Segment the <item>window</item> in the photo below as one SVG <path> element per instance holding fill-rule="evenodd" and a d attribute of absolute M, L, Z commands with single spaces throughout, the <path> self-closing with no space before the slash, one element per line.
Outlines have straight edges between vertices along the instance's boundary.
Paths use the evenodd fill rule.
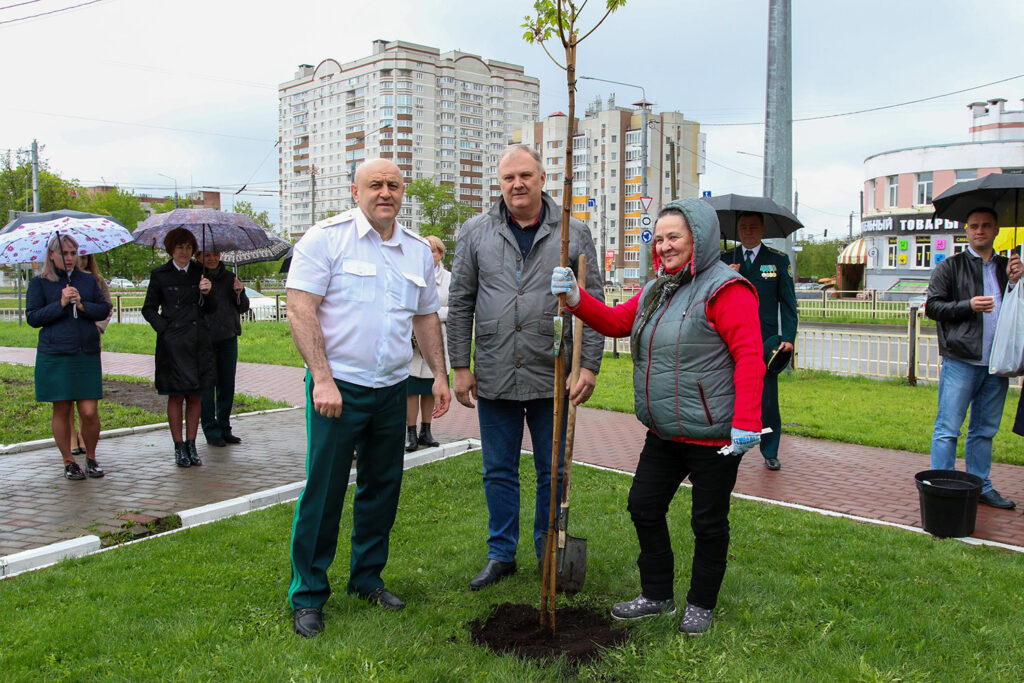
<path fill-rule="evenodd" d="M 894 268 L 897 264 L 898 240 L 895 236 L 888 239 L 887 258 L 887 267 Z"/>
<path fill-rule="evenodd" d="M 954 235 L 953 252 L 954 254 L 958 254 L 962 252 L 967 248 L 968 244 L 966 235 Z"/>
<path fill-rule="evenodd" d="M 918 236 L 915 241 L 915 266 L 921 268 L 930 268 L 931 264 L 931 240 L 930 236 Z"/>
<path fill-rule="evenodd" d="M 977 179 L 978 175 L 977 169 L 961 169 L 955 171 L 955 182 L 957 183 L 965 181 Z"/>
<path fill-rule="evenodd" d="M 874 179 L 868 181 L 867 186 L 867 192 L 865 198 L 865 206 L 861 209 L 865 213 L 870 213 L 874 211 L 875 205 L 875 188 L 876 184 Z"/>
<path fill-rule="evenodd" d="M 933 187 L 933 172 L 917 173 L 917 178 L 915 192 L 915 205 L 926 205 L 931 203 L 933 195 L 932 193 Z"/>
<path fill-rule="evenodd" d="M 887 180 L 888 194 L 888 207 L 896 207 L 898 200 L 898 176 L 892 175 L 894 176 L 888 176 Z"/>

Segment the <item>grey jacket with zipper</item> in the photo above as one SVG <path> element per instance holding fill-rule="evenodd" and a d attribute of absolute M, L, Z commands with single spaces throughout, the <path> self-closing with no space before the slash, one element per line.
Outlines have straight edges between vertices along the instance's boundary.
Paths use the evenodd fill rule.
<path fill-rule="evenodd" d="M 522 401 L 553 397 L 554 367 L 553 345 L 557 298 L 550 293 L 551 271 L 560 262 L 562 209 L 544 192 L 545 220 L 538 230 L 529 254 L 523 259 L 518 243 L 507 224 L 505 202 L 501 198 L 485 213 L 470 219 L 462 227 L 457 240 L 452 271 L 447 326 L 449 354 L 452 368 L 469 368 L 475 321 L 475 350 L 473 356 L 478 395 L 486 399 Z M 581 252 L 587 255 L 587 291 L 603 302 L 603 285 L 600 266 L 589 229 L 581 221 L 570 219 L 569 265 L 578 276 L 578 259 Z M 603 351 L 603 335 L 584 327 L 581 366 L 598 373 Z M 572 330 L 565 329 L 565 337 L 570 351 Z"/>

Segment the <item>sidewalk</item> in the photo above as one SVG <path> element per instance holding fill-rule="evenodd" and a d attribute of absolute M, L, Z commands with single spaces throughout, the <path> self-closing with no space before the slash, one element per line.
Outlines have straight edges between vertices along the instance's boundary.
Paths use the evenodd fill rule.
<path fill-rule="evenodd" d="M 63 479 L 55 446 L 2 457 L 4 474 L 0 486 L 0 556 L 65 539 L 119 528 L 121 513 L 135 512 L 154 517 L 299 481 L 304 478 L 305 430 L 302 410 L 238 418 L 235 430 L 245 441 L 239 446 L 208 450 L 200 437 L 198 441 L 204 467 L 180 470 L 174 465 L 169 437 L 165 429 L 101 440 L 98 455 L 108 473 L 104 479 L 73 482 Z M 783 435 L 780 451 L 782 471 L 766 471 L 756 451 L 743 459 L 735 491 L 747 496 L 920 528 L 920 511 L 913 474 L 930 467 L 927 455 Z M 578 412 L 575 457 L 580 462 L 633 473 L 645 431 L 633 415 L 583 408 Z M 1024 467 L 994 463 L 992 477 L 1001 493 L 1019 503 L 1018 510 L 1002 511 L 980 505 L 975 538 L 1024 547 Z M 303 368 L 239 363 L 237 391 L 304 405 Z M 450 412 L 434 424 L 434 435 L 443 441 L 480 437 L 475 412 L 454 402 Z M 150 355 L 103 353 L 104 373 L 152 377 L 153 361 Z M 0 362 L 34 364 L 35 349 L 0 348 Z M 524 448 L 531 448 L 527 432 Z"/>

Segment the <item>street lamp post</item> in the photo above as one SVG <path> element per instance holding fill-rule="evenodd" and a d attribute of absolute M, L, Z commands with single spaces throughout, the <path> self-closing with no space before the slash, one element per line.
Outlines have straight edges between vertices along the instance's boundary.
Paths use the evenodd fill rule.
<path fill-rule="evenodd" d="M 165 174 L 157 172 L 156 174 L 171 180 L 174 184 L 174 196 L 175 208 L 179 208 L 179 199 L 176 179 L 169 176 Z"/>
<path fill-rule="evenodd" d="M 647 133 L 649 108 L 651 103 L 647 100 L 645 87 L 630 83 L 594 77 L 580 76 L 579 79 L 593 80 L 635 88 L 641 90 L 642 98 L 639 102 L 633 103 L 633 107 L 639 105 L 641 112 L 641 196 L 646 197 L 648 190 L 648 156 Z M 641 241 L 639 252 L 639 283 L 642 288 L 647 282 L 648 259 L 647 250 Z"/>

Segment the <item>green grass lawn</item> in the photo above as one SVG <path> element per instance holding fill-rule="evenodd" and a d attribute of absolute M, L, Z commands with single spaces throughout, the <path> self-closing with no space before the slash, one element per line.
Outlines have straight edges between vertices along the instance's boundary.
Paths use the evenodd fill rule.
<path fill-rule="evenodd" d="M 52 405 L 48 403 L 36 403 L 34 391 L 34 367 L 0 363 L 0 443 L 10 444 L 52 437 L 51 421 L 52 417 Z M 167 415 L 153 413 L 134 406 L 126 406 L 110 401 L 101 400 L 98 405 L 101 429 L 106 430 L 167 422 Z M 239 394 L 235 400 L 246 404 L 246 411 L 253 411 L 287 407 L 287 403 Z M 104 375 L 108 378 L 151 385 L 150 380 L 118 375 Z"/>
<path fill-rule="evenodd" d="M 560 661 L 538 664 L 491 653 L 470 643 L 465 625 L 500 602 L 539 604 L 540 585 L 530 543 L 520 543 L 519 572 L 496 587 L 472 593 L 466 585 L 485 560 L 486 512 L 481 488 L 478 452 L 407 471 L 384 580 L 410 607 L 392 614 L 345 595 L 351 525 L 351 495 L 343 519 L 337 558 L 329 572 L 335 592 L 325 607 L 326 631 L 313 641 L 294 635 L 286 595 L 290 576 L 288 551 L 293 505 L 283 505 L 0 581 L 0 677 L 10 680 L 449 681 L 532 681 L 823 680 L 1019 680 L 1024 648 L 1019 627 L 1024 598 L 1021 590 L 1019 554 L 741 500 L 734 501 L 729 565 L 712 629 L 700 639 L 678 635 L 679 616 L 650 619 L 631 628 L 631 641 L 574 674 Z M 613 602 L 639 594 L 635 535 L 626 510 L 629 476 L 582 467 L 576 469 L 571 533 L 588 538 L 588 574 L 584 591 L 559 605 L 580 604 L 605 612 Z M 669 512 L 677 567 L 676 598 L 685 599 L 692 544 L 688 522 L 690 491 L 682 489 Z M 525 495 L 521 519 L 531 519 L 532 500 Z M 528 463 L 523 472 L 524 491 L 533 486 Z"/>
<path fill-rule="evenodd" d="M 243 322 L 242 335 L 239 339 L 239 361 L 302 367 L 303 362 L 292 340 L 287 321 Z M 110 323 L 103 337 L 103 350 L 112 352 L 154 354 L 156 339 L 155 331 L 147 325 Z M 38 340 L 38 329 L 24 324 L 19 326 L 16 322 L 0 322 L 0 346 L 21 347 L 36 347 Z"/>

